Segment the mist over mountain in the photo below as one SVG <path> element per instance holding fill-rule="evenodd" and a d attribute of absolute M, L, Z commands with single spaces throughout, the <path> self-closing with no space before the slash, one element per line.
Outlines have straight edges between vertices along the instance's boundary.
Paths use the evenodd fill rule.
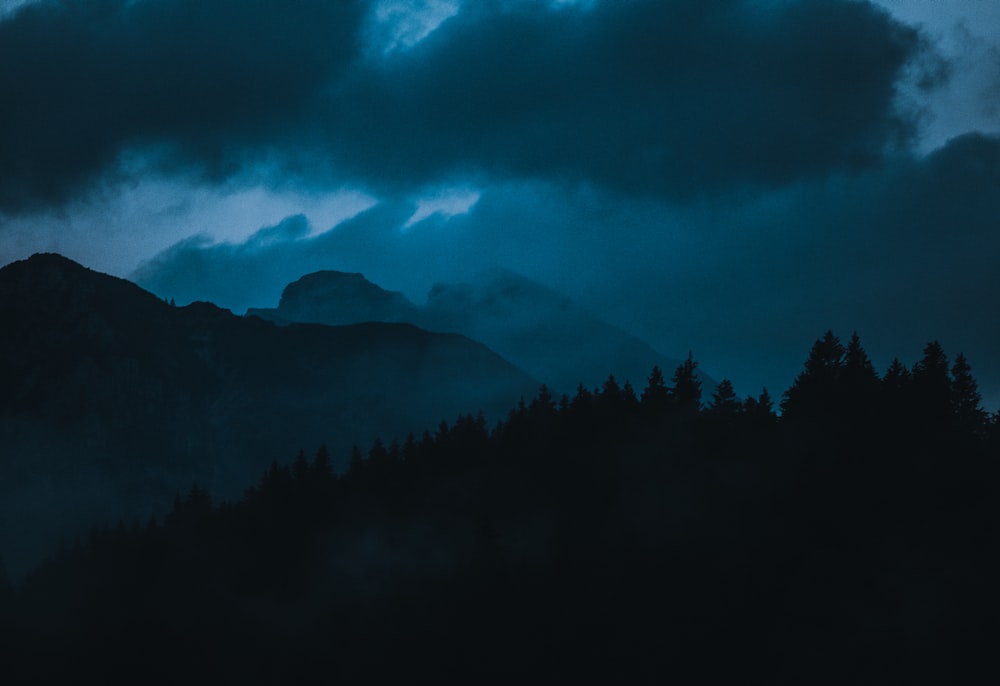
<path fill-rule="evenodd" d="M 414 304 L 401 293 L 384 290 L 359 274 L 327 270 L 310 273 L 285 287 L 278 308 L 252 308 L 246 313 L 279 323 L 311 322 L 335 325 L 370 321 L 411 322 L 427 330 L 455 332 L 481 342 L 558 392 L 572 393 L 580 383 L 593 389 L 613 374 L 619 382 L 628 381 L 641 388 L 654 365 L 669 373 L 681 363 L 662 354 L 638 338 L 594 316 L 568 298 L 540 284 L 507 270 L 496 269 L 466 283 L 438 283 L 431 288 L 424 306 Z M 707 388 L 715 384 L 708 377 L 700 375 Z"/>
<path fill-rule="evenodd" d="M 127 281 L 93 272 L 61 256 L 43 253 L 0 269 L 0 317 L 6 333 L 0 340 L 0 446 L 0 551 L 13 575 L 65 537 L 70 539 L 95 522 L 148 516 L 166 508 L 176 491 L 189 489 L 193 481 L 227 496 L 237 495 L 273 460 L 289 460 L 291 451 L 327 444 L 336 465 L 342 466 L 352 445 L 366 445 L 378 434 L 387 441 L 435 427 L 462 412 L 482 410 L 492 421 L 539 384 L 486 347 L 460 336 L 427 332 L 408 324 L 371 323 L 337 327 L 298 324 L 281 328 L 256 318 L 243 318 L 205 302 L 176 308 Z"/>

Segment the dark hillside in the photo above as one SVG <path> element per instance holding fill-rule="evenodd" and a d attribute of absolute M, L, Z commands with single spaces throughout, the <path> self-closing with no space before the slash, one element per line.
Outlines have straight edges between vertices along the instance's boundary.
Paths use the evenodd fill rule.
<path fill-rule="evenodd" d="M 0 443 L 4 448 L 0 463 L 0 546 L 14 570 L 18 560 L 55 544 L 61 535 L 79 534 L 79 522 L 163 512 L 174 492 L 197 482 L 233 498 L 272 460 L 285 458 L 299 446 L 327 445 L 340 457 L 355 443 L 368 444 L 378 433 L 388 438 L 431 427 L 469 407 L 495 418 L 520 397 L 531 394 L 538 384 L 486 348 L 460 336 L 430 333 L 405 324 L 369 324 L 339 327 L 308 325 L 278 327 L 258 319 L 238 317 L 205 302 L 177 309 L 126 281 L 99 274 L 57 255 L 39 255 L 0 269 L 0 316 L 5 332 L 0 342 Z"/>
<path fill-rule="evenodd" d="M 911 370 L 897 363 L 880 377 L 855 337 L 846 348 L 829 333 L 814 345 L 803 372 L 783 397 L 780 418 L 768 393 L 739 400 L 726 380 L 704 401 L 690 359 L 668 381 L 655 369 L 640 397 L 609 379 L 600 390 L 556 399 L 543 388 L 531 402 L 518 404 L 496 428 L 467 414 L 429 434 L 353 452 L 347 474 L 333 473 L 326 450 L 269 468 L 241 500 L 219 504 L 204 488 L 190 489 L 163 521 L 96 529 L 83 544 L 67 547 L 33 572 L 17 590 L 0 587 L 0 604 L 5 602 L 8 673 L 61 684 L 82 670 L 108 683 L 132 682 L 137 671 L 169 684 L 196 679 L 244 683 L 415 682 L 456 683 L 550 683 L 560 681 L 799 684 L 978 682 L 993 669 L 1000 561 L 996 540 L 1000 419 L 983 414 L 968 363 L 960 354 L 952 363 L 934 343 Z"/>

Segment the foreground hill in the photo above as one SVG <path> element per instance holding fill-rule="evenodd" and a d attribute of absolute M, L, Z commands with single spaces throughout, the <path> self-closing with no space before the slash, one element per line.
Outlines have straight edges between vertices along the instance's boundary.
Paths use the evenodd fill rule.
<path fill-rule="evenodd" d="M 205 489 L 190 489 L 165 519 L 142 526 L 98 528 L 81 545 L 66 547 L 14 588 L 0 579 L 0 666 L 9 683 L 75 683 L 83 672 L 101 684 L 165 683 L 704 684 L 993 684 L 1000 566 L 997 461 L 1000 450 L 1000 417 L 984 413 L 969 363 L 961 354 L 951 363 L 936 342 L 911 369 L 897 362 L 879 377 L 855 336 L 845 348 L 831 332 L 814 345 L 802 373 L 782 398 L 780 419 L 768 394 L 740 400 L 723 380 L 705 405 L 690 364 L 668 386 L 654 374 L 638 398 L 614 382 L 558 403 L 544 390 L 492 428 L 468 414 L 420 439 L 354 453 L 348 473 L 333 474 L 324 451 L 271 467 L 239 501 L 219 503 Z"/>
<path fill-rule="evenodd" d="M 410 322 L 428 330 L 457 332 L 485 344 L 558 392 L 573 393 L 579 383 L 594 389 L 612 374 L 620 381 L 627 380 L 640 387 L 654 365 L 670 372 L 681 362 L 666 357 L 641 340 L 587 312 L 567 298 L 535 282 L 502 269 L 471 283 L 434 285 L 424 306 L 417 306 L 400 293 L 382 289 L 355 272 L 322 271 L 309 274 L 285 287 L 278 308 L 249 309 L 248 314 L 279 323 L 300 322 L 343 324 L 371 321 Z M 714 383 L 703 375 L 702 379 L 710 386 Z"/>
<path fill-rule="evenodd" d="M 79 527 L 104 519 L 146 517 L 168 505 L 177 489 L 187 490 L 194 480 L 220 494 L 236 495 L 267 465 L 301 446 L 312 449 L 326 442 L 335 458 L 346 455 L 353 444 L 368 444 L 378 431 L 386 440 L 430 428 L 464 410 L 482 410 L 491 418 L 537 388 L 536 382 L 485 347 L 460 336 L 425 332 L 411 325 L 374 323 L 341 327 L 302 325 L 279 327 L 257 319 L 239 317 L 204 302 L 177 309 L 127 281 L 96 273 L 58 255 L 38 255 L 0 269 L 0 318 L 5 333 L 0 342 L 0 446 L 0 552 L 13 570 Z"/>

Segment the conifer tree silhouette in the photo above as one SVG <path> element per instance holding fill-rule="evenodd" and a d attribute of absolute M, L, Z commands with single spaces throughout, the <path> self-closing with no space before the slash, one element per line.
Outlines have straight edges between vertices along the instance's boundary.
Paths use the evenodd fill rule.
<path fill-rule="evenodd" d="M 820 420 L 834 416 L 835 410 L 839 404 L 837 394 L 844 366 L 845 349 L 833 332 L 829 330 L 813 344 L 803 370 L 796 378 L 793 384 L 784 394 L 781 404 L 783 417 L 789 420 L 801 419 Z"/>
<path fill-rule="evenodd" d="M 294 461 L 292 467 L 292 476 L 296 483 L 303 483 L 309 478 L 309 464 L 305 454 L 304 450 L 300 448 Z"/>
<path fill-rule="evenodd" d="M 762 390 L 757 399 L 757 415 L 758 415 L 769 420 L 775 417 L 773 401 L 766 387 L 763 387 Z"/>
<path fill-rule="evenodd" d="M 846 348 L 843 360 L 843 364 L 835 400 L 838 404 L 838 412 L 841 417 L 850 418 L 850 421 L 875 422 L 878 414 L 877 408 L 879 403 L 880 379 L 869 357 L 861 344 L 858 334 L 854 331 Z"/>
<path fill-rule="evenodd" d="M 547 385 L 543 384 L 540 387 L 536 396 L 532 401 L 529 407 L 529 412 L 536 421 L 547 421 L 555 413 L 555 402 L 551 393 Z"/>
<path fill-rule="evenodd" d="M 333 479 L 333 468 L 328 449 L 326 444 L 322 444 L 319 448 L 309 468 L 310 478 L 322 484 L 326 484 Z"/>
<path fill-rule="evenodd" d="M 978 384 L 972 374 L 970 365 L 964 354 L 959 353 L 956 358 L 951 370 L 952 379 L 951 388 L 951 400 L 952 410 L 959 428 L 966 433 L 977 436 L 984 436 L 987 428 L 988 416 L 981 406 L 982 397 L 978 389 Z"/>
<path fill-rule="evenodd" d="M 932 341 L 925 346 L 922 359 L 914 365 L 912 372 L 914 407 L 919 419 L 919 427 L 939 433 L 950 424 L 952 405 L 952 391 L 948 359 L 939 341 Z"/>
<path fill-rule="evenodd" d="M 859 335 L 854 331 L 845 352 L 842 377 L 849 393 L 859 398 L 873 393 L 879 384 L 879 377 L 869 357 L 861 345 Z"/>
<path fill-rule="evenodd" d="M 767 388 L 740 403 L 728 378 L 721 381 L 702 412 L 665 411 L 663 421 L 642 423 L 648 407 L 667 387 L 654 373 L 641 402 L 612 380 L 594 394 L 581 386 L 575 398 L 555 404 L 545 388 L 489 431 L 484 415 L 462 414 L 417 441 L 411 433 L 401 445 L 374 440 L 368 457 L 355 447 L 346 479 L 334 475 L 325 446 L 307 466 L 302 450 L 287 464 L 274 463 L 240 502 L 217 504 L 198 486 L 181 496 L 163 526 L 95 528 L 89 541 L 59 551 L 18 586 L 8 620 L 2 611 L 7 588 L 0 573 L 0 641 L 13 637 L 24 651 L 8 650 L 37 683 L 66 683 L 126 656 L 177 684 L 194 672 L 218 681 L 310 683 L 319 679 L 398 681 L 426 670 L 439 683 L 470 682 L 502 663 L 507 678 L 530 677 L 555 654 L 561 676 L 659 683 L 666 672 L 701 677 L 720 648 L 749 659 L 722 663 L 710 680 L 797 683 L 815 678 L 815 661 L 850 663 L 830 682 L 851 682 L 849 670 L 862 663 L 874 682 L 951 683 L 955 647 L 991 666 L 994 648 L 988 640 L 998 563 L 986 542 L 999 523 L 995 455 L 1000 446 L 1000 414 L 993 419 L 984 445 L 986 421 L 970 366 L 961 354 L 950 367 L 939 345 L 929 344 L 912 374 L 896 359 L 879 382 L 856 334 L 844 348 L 830 332 L 816 343 L 786 402 L 792 418 L 816 415 L 820 421 L 779 420 Z M 945 407 L 942 439 L 914 399 L 918 382 Z M 674 377 L 680 388 L 697 388 L 691 355 Z M 877 397 L 877 423 L 844 409 Z M 934 674 L 908 662 L 920 653 L 945 666 Z M 472 655 L 459 666 L 434 661 L 440 653 Z M 885 593 L 898 578 L 920 593 Z M 856 632 L 875 610 L 878 632 Z M 746 679 L 748 666 L 765 670 Z M 610 645 L 604 627 L 615 627 Z"/>
<path fill-rule="evenodd" d="M 650 374 L 647 379 L 647 384 L 641 395 L 640 400 L 641 404 L 646 411 L 651 414 L 658 414 L 663 412 L 669 404 L 669 392 L 662 371 L 659 366 L 654 366 Z"/>
<path fill-rule="evenodd" d="M 722 379 L 713 393 L 707 410 L 716 416 L 729 418 L 734 416 L 742 410 L 742 405 L 733 387 L 732 382 L 728 379 Z"/>
<path fill-rule="evenodd" d="M 883 389 L 887 392 L 888 397 L 893 398 L 898 398 L 907 392 L 912 381 L 912 375 L 905 365 L 896 357 L 894 357 L 882 380 Z"/>
<path fill-rule="evenodd" d="M 361 477 L 364 471 L 365 461 L 362 453 L 359 447 L 355 444 L 352 448 L 348 464 L 348 475 L 353 478 L 357 478 Z"/>
<path fill-rule="evenodd" d="M 697 377 L 697 371 L 698 363 L 693 359 L 693 354 L 689 351 L 687 359 L 677 367 L 672 378 L 671 399 L 674 407 L 684 413 L 696 412 L 701 406 L 701 382 Z"/>

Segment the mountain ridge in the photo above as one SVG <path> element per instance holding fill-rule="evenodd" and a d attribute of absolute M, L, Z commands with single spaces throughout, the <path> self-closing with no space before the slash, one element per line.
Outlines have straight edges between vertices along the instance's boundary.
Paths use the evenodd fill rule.
<path fill-rule="evenodd" d="M 535 391 L 539 383 L 481 344 L 457 335 L 428 332 L 408 324 L 373 323 L 339 326 L 300 324 L 282 327 L 251 317 L 240 317 L 207 302 L 176 308 L 126 280 L 101 274 L 58 255 L 38 255 L 0 268 L 0 318 L 8 334 L 0 340 L 0 442 L 6 449 L 0 460 L 0 549 L 13 573 L 44 546 L 30 544 L 32 536 L 53 545 L 59 538 L 80 535 L 73 523 L 148 516 L 165 509 L 174 493 L 197 482 L 226 497 L 238 495 L 274 460 L 288 460 L 300 446 L 311 451 L 326 443 L 336 464 L 343 466 L 352 445 L 368 445 L 375 436 L 399 440 L 479 408 L 492 420 Z M 20 528 L 44 513 L 51 521 L 28 526 L 30 536 Z"/>
<path fill-rule="evenodd" d="M 481 342 L 556 391 L 572 394 L 580 383 L 589 388 L 597 387 L 613 374 L 619 382 L 629 381 L 636 386 L 643 386 L 654 365 L 668 374 L 682 362 L 665 356 L 641 339 L 592 315 L 564 295 L 509 270 L 497 269 L 483 275 L 477 282 L 434 284 L 422 306 L 410 301 L 401 293 L 384 289 L 356 273 L 323 270 L 307 274 L 285 286 L 277 308 L 251 308 L 246 314 L 281 324 L 309 321 L 330 324 L 367 321 L 409 321 L 426 330 L 455 332 Z M 365 285 L 349 290 L 336 287 L 347 280 L 356 283 L 363 280 Z M 706 391 L 716 383 L 707 376 L 700 374 Z"/>

